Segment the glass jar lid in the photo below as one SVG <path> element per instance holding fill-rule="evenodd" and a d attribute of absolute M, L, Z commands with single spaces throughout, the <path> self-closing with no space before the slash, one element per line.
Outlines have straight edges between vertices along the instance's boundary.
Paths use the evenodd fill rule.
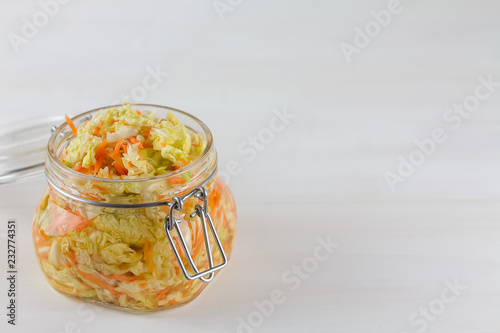
<path fill-rule="evenodd" d="M 38 177 L 43 173 L 45 161 L 47 154 L 47 143 L 53 131 L 66 121 L 64 116 L 54 116 L 16 123 L 0 128 L 0 185 L 24 181 Z"/>

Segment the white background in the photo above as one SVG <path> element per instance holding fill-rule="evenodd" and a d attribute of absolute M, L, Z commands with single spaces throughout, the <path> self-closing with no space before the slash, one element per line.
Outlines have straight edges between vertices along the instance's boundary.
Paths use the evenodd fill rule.
<path fill-rule="evenodd" d="M 142 317 L 99 307 L 93 310 L 84 303 L 63 296 L 50 289 L 37 265 L 31 242 L 31 218 L 45 183 L 43 178 L 27 184 L 0 186 L 0 270 L 6 272 L 6 219 L 17 218 L 19 263 L 18 326 L 6 325 L 6 279 L 0 273 L 0 332 L 238 332 L 239 316 L 257 326 L 239 332 L 500 332 L 500 111 L 500 87 L 455 129 L 442 118 L 449 108 L 473 95 L 481 75 L 500 82 L 500 4 L 497 0 L 464 1 L 401 0 L 402 11 L 348 63 L 339 46 L 343 42 L 353 44 L 356 26 L 362 29 L 373 19 L 370 12 L 387 9 L 387 1 L 293 0 L 244 0 L 220 20 L 211 0 L 195 1 L 70 1 L 15 53 L 7 33 L 22 34 L 23 16 L 29 20 L 41 10 L 36 1 L 3 0 L 0 5 L 0 99 L 1 125 L 51 115 L 74 114 L 110 104 L 140 86 L 149 66 L 169 73 L 157 87 L 134 101 L 167 105 L 191 112 L 206 122 L 214 133 L 222 170 L 231 159 L 239 162 L 242 171 L 230 180 L 239 207 L 239 230 L 231 263 L 199 297 L 187 306 Z M 407 157 L 418 148 L 413 141 L 429 138 L 435 128 L 442 128 L 448 138 L 392 192 L 384 176 L 388 172 L 398 173 L 399 156 Z M 274 109 L 285 108 L 296 117 L 250 162 L 236 148 L 269 125 Z M 292 266 L 310 262 L 320 237 L 329 237 L 341 246 L 292 291 L 293 283 L 282 278 Z M 287 300 L 260 323 L 254 302 L 266 301 L 274 288 L 283 291 Z M 446 291 L 446 280 L 468 287 L 441 310 L 441 293 Z M 416 323 L 408 318 L 431 305 L 436 316 Z"/>

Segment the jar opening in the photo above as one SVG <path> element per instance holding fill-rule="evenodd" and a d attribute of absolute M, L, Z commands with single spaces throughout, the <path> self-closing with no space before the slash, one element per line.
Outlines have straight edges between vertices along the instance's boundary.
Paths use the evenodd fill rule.
<path fill-rule="evenodd" d="M 60 155 L 74 137 L 73 133 L 68 123 L 64 123 L 53 132 L 47 147 L 48 158 L 46 164 L 46 172 L 53 185 L 65 188 L 66 191 L 74 195 L 82 194 L 82 186 L 87 187 L 97 184 L 101 188 L 115 188 L 120 185 L 133 192 L 122 193 L 126 195 L 135 194 L 139 195 L 144 188 L 154 184 L 167 183 L 180 176 L 189 173 L 190 177 L 182 186 L 176 186 L 173 193 L 180 193 L 201 183 L 216 169 L 217 160 L 211 131 L 201 120 L 190 114 L 180 110 L 164 106 L 149 104 L 130 104 L 133 108 L 139 111 L 156 111 L 157 117 L 162 118 L 169 112 L 173 113 L 183 124 L 194 132 L 200 134 L 206 141 L 206 146 L 202 153 L 195 160 L 188 164 L 168 173 L 151 177 L 145 177 L 118 179 L 101 178 L 78 172 L 67 166 L 60 159 Z M 88 111 L 71 119 L 77 127 L 91 119 L 96 112 L 115 107 L 119 108 L 122 105 L 113 105 Z M 99 198 L 106 201 L 111 198 Z"/>

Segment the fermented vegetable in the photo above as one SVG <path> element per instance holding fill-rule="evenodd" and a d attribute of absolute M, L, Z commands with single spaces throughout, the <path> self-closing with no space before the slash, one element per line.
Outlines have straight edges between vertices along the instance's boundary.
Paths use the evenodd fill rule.
<path fill-rule="evenodd" d="M 199 280 L 191 281 L 186 280 L 179 267 L 165 233 L 163 224 L 169 206 L 145 208 L 104 208 L 71 200 L 48 186 L 35 212 L 33 234 L 36 253 L 41 266 L 51 285 L 62 293 L 131 310 L 156 310 L 178 305 L 194 299 L 206 285 Z M 94 114 L 90 120 L 77 127 L 69 117 L 67 121 L 74 136 L 60 153 L 59 158 L 66 168 L 72 169 L 73 175 L 71 186 L 84 198 L 95 201 L 116 202 L 145 202 L 169 200 L 174 194 L 189 191 L 193 177 L 204 177 L 197 174 L 196 163 L 206 152 L 207 142 L 203 135 L 185 126 L 170 112 L 164 119 L 156 117 L 154 110 L 136 110 L 129 104 L 119 108 L 113 107 Z M 236 212 L 234 200 L 227 186 L 220 179 L 216 178 L 207 184 L 209 210 L 226 253 L 231 253 L 236 225 Z M 199 201 L 193 198 L 185 202 L 184 208 L 178 216 L 182 232 L 193 259 L 200 269 L 207 269 L 208 263 L 201 223 L 198 217 L 190 217 Z M 215 263 L 222 261 L 220 253 L 213 251 Z M 174 235 L 179 251 L 179 237 Z"/>

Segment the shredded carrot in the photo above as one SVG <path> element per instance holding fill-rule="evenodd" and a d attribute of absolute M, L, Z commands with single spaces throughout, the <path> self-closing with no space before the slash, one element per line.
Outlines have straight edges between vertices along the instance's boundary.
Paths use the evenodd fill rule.
<path fill-rule="evenodd" d="M 103 188 L 100 186 L 96 184 L 92 185 L 92 188 L 99 190 L 103 193 L 108 194 L 110 194 L 110 190 L 108 189 Z"/>
<path fill-rule="evenodd" d="M 139 148 L 143 148 L 143 146 L 141 142 L 134 137 L 130 137 L 128 140 L 132 143 L 135 144 L 139 144 L 138 146 Z"/>
<path fill-rule="evenodd" d="M 221 181 L 217 180 L 216 180 L 212 191 L 209 196 L 209 206 L 212 207 L 217 207 L 221 198 L 221 197 L 223 190 L 223 185 Z"/>
<path fill-rule="evenodd" d="M 116 144 L 114 150 L 115 155 L 120 156 L 120 149 L 124 141 L 124 140 L 122 137 Z"/>
<path fill-rule="evenodd" d="M 122 146 L 123 150 L 125 154 L 128 154 L 128 149 L 126 144 L 125 144 L 123 145 Z"/>
<path fill-rule="evenodd" d="M 71 231 L 78 231 L 82 230 L 86 228 L 90 225 L 90 222 L 86 220 L 81 216 L 73 212 L 66 211 L 64 208 L 57 208 L 57 204 L 53 206 L 52 219 L 51 224 L 44 231 L 53 235 L 56 230 L 59 236 L 63 236 Z"/>
<path fill-rule="evenodd" d="M 175 162 L 174 161 L 174 165 L 175 169 L 178 169 L 183 167 L 187 165 L 188 164 L 190 163 L 184 159 L 181 158 L 179 159 Z"/>
<path fill-rule="evenodd" d="M 106 156 L 105 154 L 106 150 L 106 144 L 108 143 L 108 139 L 104 139 L 104 140 L 101 144 L 95 155 L 96 162 L 94 170 L 94 174 L 98 173 L 100 168 L 101 168 L 102 162 L 104 162 L 104 160 Z"/>
<path fill-rule="evenodd" d="M 92 275 L 84 272 L 78 269 L 77 270 L 80 276 L 98 286 L 109 291 L 116 297 L 120 296 L 122 294 L 114 288 L 103 281 Z"/>
<path fill-rule="evenodd" d="M 137 276 L 131 277 L 127 276 L 118 274 L 108 274 L 110 275 L 106 275 L 106 277 L 117 280 L 117 281 L 128 282 L 132 282 L 140 280 L 144 280 L 144 278 L 140 277 L 135 277 Z"/>
<path fill-rule="evenodd" d="M 191 243 L 194 244 L 195 244 L 195 234 L 193 228 L 192 223 L 188 222 L 188 226 L 190 230 L 191 236 Z"/>
<path fill-rule="evenodd" d="M 93 136 L 97 136 L 99 133 L 103 124 L 103 120 L 101 120 L 99 125 L 95 128 L 93 132 Z"/>
<path fill-rule="evenodd" d="M 204 244 L 203 233 L 202 228 L 203 230 L 202 226 L 196 225 L 196 234 L 193 232 L 194 239 L 192 243 L 194 247 L 193 250 L 193 257 L 197 256 L 201 250 L 201 249 Z"/>
<path fill-rule="evenodd" d="M 71 262 L 76 263 L 76 254 L 73 252 L 68 252 L 66 255 L 66 256 Z"/>
<path fill-rule="evenodd" d="M 136 113 L 139 115 L 141 115 L 141 112 L 138 110 L 136 110 Z"/>
<path fill-rule="evenodd" d="M 97 174 L 100 169 L 101 166 L 105 158 L 105 155 L 103 154 L 101 155 L 99 155 L 96 159 L 96 164 L 94 170 L 94 174 Z"/>
<path fill-rule="evenodd" d="M 127 174 L 127 173 L 122 165 L 118 163 L 119 164 L 115 164 L 115 169 L 117 170 L 118 174 L 122 176 Z"/>
<path fill-rule="evenodd" d="M 79 172 L 83 171 L 81 170 L 84 169 L 82 165 L 82 163 L 78 163 L 76 167 L 74 169 L 75 171 Z"/>
<path fill-rule="evenodd" d="M 158 301 L 166 297 L 168 290 L 169 292 L 170 287 L 166 287 L 168 288 L 162 290 L 156 295 L 154 299 L 156 300 L 154 301 Z"/>
<path fill-rule="evenodd" d="M 180 177 L 175 177 L 171 179 L 170 178 L 170 183 L 173 184 L 182 184 L 186 182 L 186 180 L 184 178 Z"/>
<path fill-rule="evenodd" d="M 114 152 L 112 153 L 108 153 L 108 157 L 109 155 L 115 162 L 114 166 L 117 172 L 121 175 L 125 175 L 129 172 L 128 171 L 123 164 L 123 163 L 122 159 L 118 156 L 114 154 Z"/>
<path fill-rule="evenodd" d="M 107 143 L 107 139 L 105 139 L 101 144 L 96 154 L 95 158 L 97 159 L 98 156 L 105 155 L 105 151 Z"/>
<path fill-rule="evenodd" d="M 36 248 L 40 248 L 46 246 L 51 246 L 51 242 L 47 240 L 47 239 L 42 236 L 41 235 L 37 242 L 36 240 L 35 246 Z"/>
<path fill-rule="evenodd" d="M 74 135 L 77 136 L 77 130 L 73 122 L 69 117 L 68 115 L 65 115 L 66 122 L 67 122 L 71 129 Z"/>
<path fill-rule="evenodd" d="M 91 166 L 90 166 L 87 172 L 87 174 L 95 173 L 94 172 L 95 166 L 93 165 Z"/>

